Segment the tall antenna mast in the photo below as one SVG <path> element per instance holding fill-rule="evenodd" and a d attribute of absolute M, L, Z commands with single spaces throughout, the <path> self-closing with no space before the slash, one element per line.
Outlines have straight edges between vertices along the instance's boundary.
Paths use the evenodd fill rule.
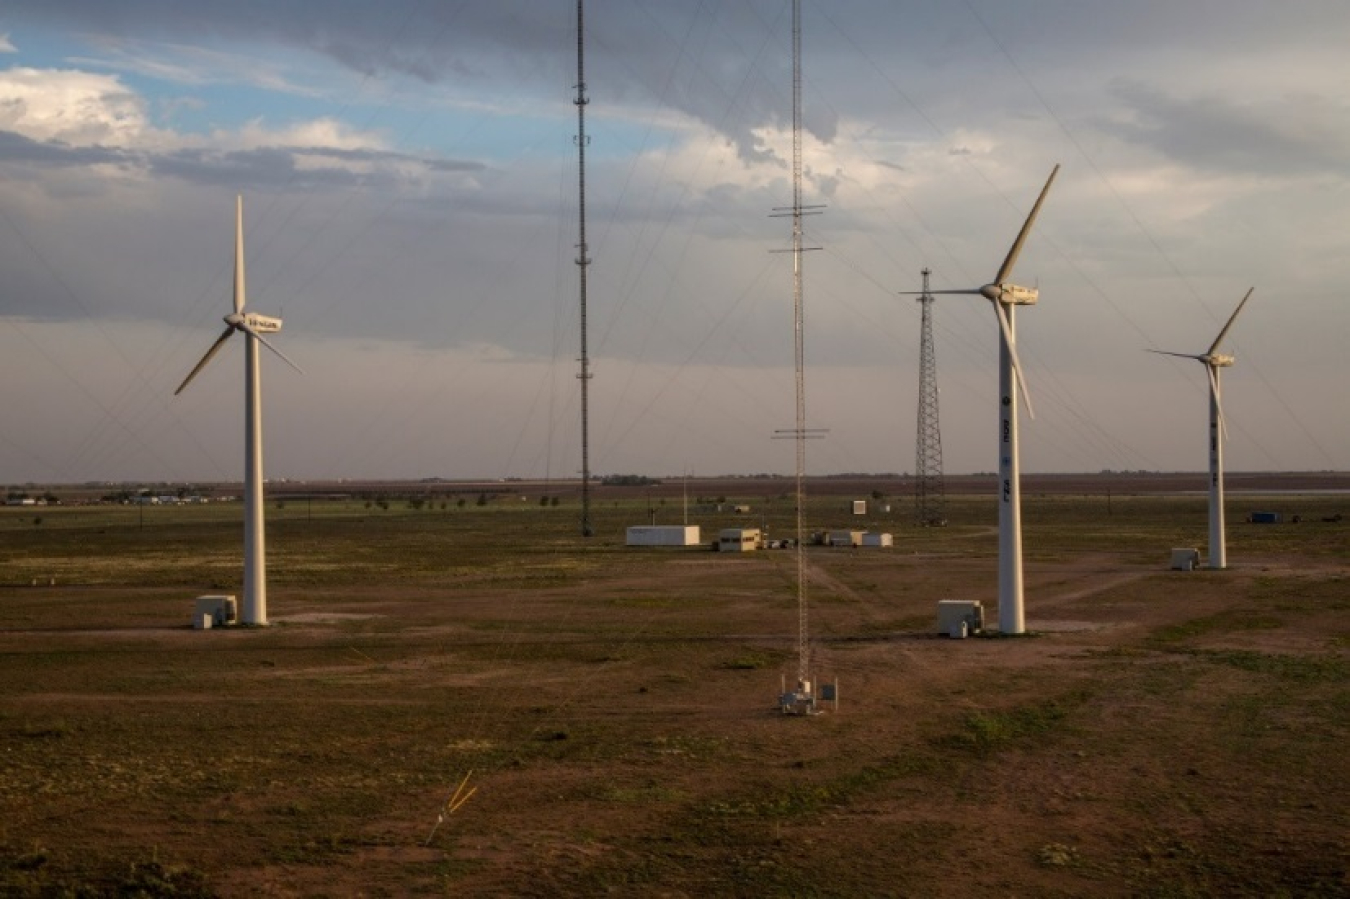
<path fill-rule="evenodd" d="M 580 370 L 577 376 L 580 382 L 582 486 L 581 536 L 590 537 L 594 532 L 590 516 L 590 489 L 588 399 L 588 390 L 590 378 L 587 333 L 587 268 L 591 261 L 587 254 L 586 219 L 585 157 L 588 140 L 585 131 L 585 109 L 588 103 L 584 73 L 584 33 L 583 0 L 577 0 L 577 76 L 575 104 L 577 108 L 578 130 L 575 140 L 578 148 L 578 194 L 579 232 L 578 255 L 575 261 L 579 271 L 580 340 Z"/>
<path fill-rule="evenodd" d="M 805 430 L 806 424 L 804 381 L 804 322 L 802 268 L 803 236 L 802 211 L 801 70 L 801 29 L 800 0 L 793 0 L 792 45 L 792 172 L 793 187 L 792 224 L 794 336 L 796 419 L 795 423 L 796 549 L 798 600 L 797 678 L 800 685 L 808 679 L 809 662 L 807 593 L 803 545 L 804 527 Z"/>
<path fill-rule="evenodd" d="M 687 489 L 688 485 L 688 471 L 686 470 L 684 475 L 682 495 L 683 511 L 683 523 L 687 528 L 688 524 L 688 493 Z"/>
<path fill-rule="evenodd" d="M 804 247 L 802 216 L 819 213 L 821 206 L 803 206 L 802 201 L 802 98 L 801 12 L 800 0 L 792 0 L 792 165 L 793 199 L 791 208 L 776 208 L 774 215 L 792 217 L 792 230 L 795 388 L 796 422 L 792 432 L 779 431 L 776 436 L 792 436 L 795 442 L 796 564 L 798 611 L 797 658 L 797 685 L 793 693 L 784 692 L 779 704 L 785 712 L 809 712 L 814 710 L 815 700 L 810 677 L 808 612 L 804 521 L 806 456 L 805 440 L 823 435 L 818 431 L 807 431 L 806 422 L 804 377 L 804 321 L 802 252 L 819 247 Z"/>
<path fill-rule="evenodd" d="M 929 291 L 930 270 L 926 268 L 922 269 L 923 288 L 918 300 L 922 308 L 920 365 L 915 458 L 915 504 L 916 526 L 945 526 L 945 490 L 939 422 L 939 398 L 936 374 L 935 348 L 932 330 L 932 306 L 935 299 Z"/>

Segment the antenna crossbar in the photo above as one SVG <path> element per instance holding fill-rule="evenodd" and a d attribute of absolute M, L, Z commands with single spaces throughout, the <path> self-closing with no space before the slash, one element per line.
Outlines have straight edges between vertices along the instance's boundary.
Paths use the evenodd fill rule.
<path fill-rule="evenodd" d="M 769 217 L 786 217 L 796 215 L 816 215 L 823 214 L 823 210 L 828 207 L 823 204 L 815 204 L 817 205 L 787 206 L 773 207 Z"/>

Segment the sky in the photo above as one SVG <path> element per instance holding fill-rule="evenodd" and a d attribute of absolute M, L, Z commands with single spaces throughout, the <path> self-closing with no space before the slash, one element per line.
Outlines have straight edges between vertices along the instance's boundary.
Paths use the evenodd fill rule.
<path fill-rule="evenodd" d="M 231 302 L 235 197 L 243 196 L 248 309 L 285 319 L 273 341 L 304 373 L 263 355 L 265 467 L 269 478 L 575 478 L 580 471 L 576 4 L 556 0 L 358 0 L 323 4 L 274 0 L 7 0 L 0 16 L 0 484 L 240 480 L 243 467 L 243 339 L 233 340 L 179 397 L 172 392 L 220 332 Z M 803 202 L 825 207 L 807 218 L 803 281 L 807 426 L 827 431 L 806 450 L 809 474 L 914 471 L 920 340 L 921 269 L 937 290 L 988 283 L 1054 165 L 1063 165 L 1012 278 L 1040 290 L 1039 304 L 1016 311 L 1017 343 L 1036 417 L 1021 417 L 1024 472 L 1201 471 L 1207 466 L 1207 380 L 1201 364 L 1145 351 L 1205 352 L 1248 289 L 1254 293 L 1221 349 L 1238 357 L 1222 378 L 1227 470 L 1350 470 L 1350 419 L 1344 394 L 1350 272 L 1350 5 L 1334 0 L 1085 3 L 1039 0 L 803 0 Z M 791 7 L 788 0 L 590 0 L 585 20 L 590 468 L 594 474 L 792 474 L 796 456 L 773 432 L 795 426 L 791 222 L 772 213 L 792 201 Z M 998 323 L 987 299 L 944 295 L 933 304 L 943 462 L 951 474 L 996 470 Z"/>

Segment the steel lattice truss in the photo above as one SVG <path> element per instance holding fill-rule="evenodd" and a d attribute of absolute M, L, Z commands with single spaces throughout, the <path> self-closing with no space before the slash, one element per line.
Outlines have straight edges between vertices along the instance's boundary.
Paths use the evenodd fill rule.
<path fill-rule="evenodd" d="M 939 397 L 937 384 L 935 351 L 932 327 L 932 307 L 934 299 L 929 292 L 929 269 L 923 269 L 923 292 L 919 299 L 922 309 L 920 368 L 916 431 L 915 470 L 915 506 L 916 524 L 920 526 L 940 526 L 945 524 L 945 489 L 942 465 L 942 454 L 939 421 Z"/>

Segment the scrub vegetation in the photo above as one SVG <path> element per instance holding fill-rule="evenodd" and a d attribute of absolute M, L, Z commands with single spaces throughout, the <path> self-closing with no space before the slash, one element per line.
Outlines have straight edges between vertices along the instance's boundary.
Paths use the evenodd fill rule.
<path fill-rule="evenodd" d="M 0 896 L 397 896 L 401 895 L 840 896 L 889 895 L 1349 896 L 1350 718 L 1350 523 L 1329 521 L 1349 503 L 1339 495 L 1261 496 L 1261 506 L 1301 512 L 1300 524 L 1245 525 L 1243 498 L 1229 494 L 1229 571 L 1170 572 L 1172 546 L 1205 546 L 1204 496 L 1024 494 L 1028 638 L 951 640 L 935 634 L 939 598 L 980 599 L 995 622 L 996 513 L 992 496 L 950 496 L 947 528 L 913 528 L 907 501 L 859 520 L 825 483 L 807 511 L 812 525 L 892 531 L 893 549 L 808 549 L 814 678 L 839 685 L 840 705 L 812 718 L 783 717 L 775 706 L 781 683 L 795 679 L 795 564 L 788 550 L 737 554 L 623 546 L 623 526 L 649 522 L 644 487 L 596 489 L 594 539 L 578 538 L 576 506 L 520 492 L 465 502 L 268 501 L 270 628 L 188 628 L 196 595 L 238 591 L 242 509 L 237 504 L 152 508 L 51 506 L 0 511 Z M 746 524 L 789 537 L 792 506 L 783 496 L 728 497 L 689 513 L 709 540 L 719 527 Z M 658 524 L 681 521 L 679 495 L 659 504 Z M 459 784 L 477 792 L 437 824 Z"/>

